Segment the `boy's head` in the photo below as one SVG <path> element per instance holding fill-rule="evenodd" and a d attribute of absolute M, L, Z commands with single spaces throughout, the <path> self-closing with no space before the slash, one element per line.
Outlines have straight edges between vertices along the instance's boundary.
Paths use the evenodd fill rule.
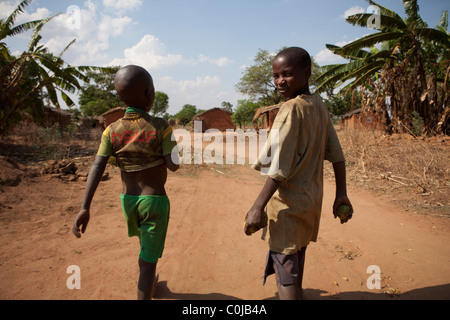
<path fill-rule="evenodd" d="M 291 47 L 281 51 L 275 58 L 273 62 L 273 72 L 274 82 L 277 89 L 284 98 L 294 98 L 298 95 L 303 94 L 310 94 L 309 89 L 309 79 L 311 75 L 311 58 L 307 51 L 298 47 Z"/>
<path fill-rule="evenodd" d="M 129 65 L 118 70 L 114 80 L 115 88 L 121 100 L 129 107 L 139 108 L 148 112 L 150 111 L 155 99 L 155 90 L 152 77 L 144 68 L 133 65 Z"/>

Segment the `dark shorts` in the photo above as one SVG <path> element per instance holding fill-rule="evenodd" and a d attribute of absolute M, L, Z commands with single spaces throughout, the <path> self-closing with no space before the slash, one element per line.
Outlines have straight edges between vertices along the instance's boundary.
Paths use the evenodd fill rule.
<path fill-rule="evenodd" d="M 292 255 L 287 255 L 271 251 L 268 252 L 264 276 L 264 285 L 266 282 L 267 277 L 273 274 L 277 273 L 277 283 L 284 286 L 295 285 L 300 272 L 299 265 L 303 265 L 304 263 L 306 247 L 296 253 Z"/>

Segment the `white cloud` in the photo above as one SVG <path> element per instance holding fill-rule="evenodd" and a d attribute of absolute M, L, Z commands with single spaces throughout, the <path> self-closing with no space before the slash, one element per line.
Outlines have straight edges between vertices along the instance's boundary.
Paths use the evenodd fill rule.
<path fill-rule="evenodd" d="M 178 112 L 184 104 L 192 104 L 202 109 L 207 109 L 220 106 L 217 101 L 231 101 L 236 95 L 232 88 L 225 87 L 218 75 L 206 75 L 214 68 L 221 68 L 229 65 L 234 62 L 226 57 L 211 57 L 201 53 L 191 57 L 186 57 L 177 53 L 169 52 L 163 42 L 157 36 L 148 34 L 144 36 L 133 45 L 125 49 L 121 49 L 122 54 L 110 46 L 114 38 L 125 34 L 127 27 L 133 24 L 132 19 L 123 14 L 115 14 L 121 10 L 136 8 L 142 4 L 142 0 L 122 1 L 105 0 L 99 1 L 86 0 L 83 4 L 79 4 L 80 28 L 69 28 L 68 21 L 73 17 L 70 12 L 63 12 L 46 25 L 41 32 L 42 38 L 41 43 L 46 45 L 52 53 L 60 53 L 72 40 L 76 39 L 76 43 L 65 53 L 64 58 L 66 62 L 72 65 L 95 65 L 99 66 L 137 64 L 147 69 L 154 77 L 156 89 L 167 93 L 170 98 L 170 113 L 174 114 Z M 35 8 L 27 7 L 25 12 L 19 16 L 21 22 L 48 17 L 55 13 L 46 8 Z M 169 76 L 161 77 L 162 72 L 167 75 L 164 68 L 183 65 L 183 75 L 191 68 L 196 68 L 191 73 L 195 76 L 183 76 L 177 71 L 177 76 Z M 17 2 L 0 0 L 0 18 L 4 18 L 16 8 Z M 21 51 L 26 46 L 30 36 L 24 35 L 24 43 L 18 48 L 10 48 Z M 207 73 L 197 77 L 200 64 Z M 116 13 L 110 10 L 102 11 L 102 9 L 117 9 Z"/>
<path fill-rule="evenodd" d="M 366 11 L 367 10 L 360 6 L 354 6 L 345 11 L 343 15 L 340 16 L 345 19 L 350 16 L 360 13 L 365 13 Z"/>
<path fill-rule="evenodd" d="M 72 65 L 105 65 L 106 61 L 110 60 L 111 39 L 123 35 L 127 27 L 133 23 L 132 19 L 125 15 L 109 15 L 101 12 L 93 1 L 87 0 L 74 11 L 63 12 L 54 18 L 42 29 L 41 34 L 43 38 L 41 43 L 46 45 L 51 52 L 58 53 L 62 51 L 72 40 L 76 39 L 76 43 L 71 46 L 70 50 L 65 53 L 65 60 Z M 26 7 L 24 12 L 17 16 L 16 24 L 49 17 L 54 14 L 48 8 L 38 8 L 31 11 L 30 7 Z M 117 1 L 109 0 L 103 0 L 104 6 L 120 10 L 138 8 L 144 2 L 141 0 L 121 0 Z M 17 7 L 18 1 L 0 1 L 0 18 L 4 18 L 8 15 Z M 78 28 L 71 27 L 70 22 L 73 21 L 75 16 L 78 21 Z M 28 32 L 20 37 L 26 41 L 29 39 L 31 32 Z M 26 46 L 25 42 L 22 46 Z"/>
<path fill-rule="evenodd" d="M 204 92 L 205 89 L 218 87 L 220 84 L 220 78 L 217 76 L 212 77 L 208 75 L 209 76 L 202 77 L 198 77 L 194 80 L 184 80 L 179 82 L 180 84 L 180 91 L 186 94 L 189 94 L 197 91 L 200 89 Z"/>
<path fill-rule="evenodd" d="M 153 35 L 147 34 L 141 38 L 141 40 L 133 47 L 125 49 L 123 58 L 117 58 L 111 61 L 109 65 L 120 65 L 122 66 L 132 64 L 140 65 L 149 70 L 159 70 L 166 67 L 169 67 L 181 64 L 190 65 L 196 65 L 200 63 L 207 63 L 219 67 L 223 67 L 233 62 L 232 60 L 226 57 L 222 57 L 215 59 L 201 54 L 200 53 L 196 59 L 186 58 L 179 54 L 174 54 L 168 53 L 164 44 L 160 40 L 160 39 Z"/>
<path fill-rule="evenodd" d="M 109 62 L 109 65 L 118 65 L 123 66 L 132 64 L 141 66 L 148 70 L 153 76 L 156 90 L 164 92 L 170 96 L 169 109 L 169 113 L 174 114 L 181 110 L 182 106 L 186 104 L 191 104 L 196 106 L 200 109 L 207 109 L 215 107 L 221 107 L 216 102 L 221 99 L 225 100 L 235 94 L 224 91 L 223 85 L 219 76 L 215 75 L 206 75 L 193 78 L 179 78 L 181 73 L 177 72 L 177 78 L 167 75 L 162 76 L 163 70 L 170 67 L 182 65 L 184 70 L 187 68 L 197 68 L 199 64 L 203 64 L 212 65 L 220 68 L 234 62 L 226 57 L 212 58 L 200 53 L 196 58 L 183 57 L 184 55 L 168 53 L 165 45 L 160 39 L 153 35 L 148 34 L 142 37 L 137 44 L 124 50 L 123 57 L 114 59 Z"/>
<path fill-rule="evenodd" d="M 123 66 L 131 64 L 139 65 L 149 70 L 157 70 L 162 68 L 179 64 L 183 61 L 183 57 L 180 55 L 168 54 L 163 43 L 159 39 L 152 35 L 145 35 L 139 42 L 139 43 L 132 47 L 124 50 L 124 57 L 115 59 L 110 62 L 110 65 L 119 65 Z"/>
<path fill-rule="evenodd" d="M 98 26 L 98 34 L 99 38 L 104 39 L 109 39 L 110 36 L 118 36 L 122 34 L 126 26 L 132 23 L 132 19 L 126 16 L 124 17 L 116 18 L 110 17 L 112 16 L 103 15 L 101 21 Z"/>
<path fill-rule="evenodd" d="M 37 20 L 49 17 L 51 12 L 46 8 L 37 8 L 35 13 L 23 12 L 16 17 L 15 25 L 29 21 Z M 10 15 L 17 6 L 19 1 L 0 1 L 0 19 L 5 18 Z"/>
<path fill-rule="evenodd" d="M 215 65 L 219 67 L 223 67 L 233 62 L 232 60 L 226 57 L 223 57 L 216 59 L 211 58 L 206 56 L 202 54 L 201 53 L 198 57 L 199 62 L 206 62 L 210 64 Z"/>
<path fill-rule="evenodd" d="M 15 8 L 17 6 L 12 2 L 8 1 L 2 2 L 4 1 L 0 2 L 0 19 L 6 18 Z"/>
<path fill-rule="evenodd" d="M 340 56 L 335 54 L 331 51 L 328 49 L 324 49 L 314 56 L 314 60 L 321 66 L 330 64 L 341 63 L 347 61 Z M 340 47 L 344 46 L 352 41 L 343 41 L 341 42 L 337 42 L 336 45 Z"/>
<path fill-rule="evenodd" d="M 194 105 L 199 109 L 209 109 L 215 107 L 220 107 L 217 103 L 217 99 L 221 98 L 225 99 L 231 95 L 223 90 L 223 86 L 220 77 L 207 75 L 203 77 L 196 77 L 195 79 L 179 80 L 174 79 L 173 77 L 167 76 L 155 79 L 155 84 L 156 90 L 165 92 L 169 95 L 170 99 L 169 103 L 170 107 L 169 113 L 174 114 L 181 110 L 182 106 L 186 104 L 190 104 Z"/>
<path fill-rule="evenodd" d="M 119 10 L 123 11 L 136 9 L 137 8 L 141 6 L 143 2 L 142 0 L 103 0 L 103 4 L 104 6 L 113 8 Z"/>
<path fill-rule="evenodd" d="M 323 65 L 332 64 L 338 62 L 341 58 L 340 56 L 336 55 L 329 50 L 328 49 L 324 49 L 319 52 L 319 53 L 315 55 L 314 59 L 317 63 L 318 64 L 322 66 Z"/>

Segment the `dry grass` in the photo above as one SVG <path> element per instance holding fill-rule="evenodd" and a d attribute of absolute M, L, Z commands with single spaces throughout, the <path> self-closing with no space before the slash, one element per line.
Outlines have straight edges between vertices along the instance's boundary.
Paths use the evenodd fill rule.
<path fill-rule="evenodd" d="M 378 131 L 345 129 L 337 129 L 347 162 L 347 174 L 348 184 L 355 188 L 363 187 L 380 194 L 390 195 L 392 200 L 400 204 L 408 211 L 446 217 L 450 218 L 450 137 L 415 138 L 408 134 L 387 136 Z M 43 129 L 29 124 L 20 130 L 15 130 L 11 135 L 0 138 L 0 155 L 6 156 L 22 164 L 31 166 L 50 159 L 59 160 L 95 154 L 100 140 L 101 130 L 91 130 L 80 132 L 70 135 L 66 132 L 60 133 L 53 129 Z M 325 169 L 325 178 L 334 179 L 332 167 L 327 165 Z M 213 167 L 220 173 L 227 169 L 226 165 Z M 198 169 L 195 165 L 185 166 L 188 172 Z"/>
<path fill-rule="evenodd" d="M 337 130 L 345 154 L 347 163 L 347 175 L 348 183 L 357 187 L 362 186 L 376 192 L 392 196 L 392 200 L 400 204 L 410 211 L 440 216 L 450 217 L 450 138 L 437 137 L 429 138 L 415 138 L 407 134 L 389 136 L 377 131 L 344 129 Z M 325 174 L 330 178 L 332 174 L 331 168 L 327 166 Z"/>
<path fill-rule="evenodd" d="M 57 126 L 50 128 L 43 128 L 31 123 L 24 123 L 20 126 L 18 126 L 6 136 L 0 136 L 0 155 L 6 156 L 16 161 L 25 165 L 33 165 L 41 161 L 71 159 L 80 156 L 93 155 L 97 151 L 102 131 L 98 129 L 85 129 L 72 132 L 65 130 L 60 130 Z"/>

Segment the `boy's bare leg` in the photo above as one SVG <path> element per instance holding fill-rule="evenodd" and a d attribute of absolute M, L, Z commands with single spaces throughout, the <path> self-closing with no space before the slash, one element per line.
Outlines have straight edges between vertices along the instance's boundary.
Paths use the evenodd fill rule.
<path fill-rule="evenodd" d="M 156 269 L 156 263 L 150 263 L 140 259 L 139 260 L 140 275 L 139 277 L 137 294 L 138 300 L 151 300 L 152 296 L 152 292 L 154 285 Z"/>
<path fill-rule="evenodd" d="M 299 256 L 298 265 L 299 272 L 297 280 L 297 287 L 299 291 L 299 299 L 304 299 L 302 285 L 303 275 L 304 271 L 305 259 L 306 251 L 306 247 L 303 247 L 298 253 Z"/>
<path fill-rule="evenodd" d="M 297 279 L 297 283 L 294 285 L 284 286 L 280 284 L 279 277 L 277 272 L 275 273 L 277 278 L 277 286 L 280 300 L 303 300 L 303 295 L 302 284 L 304 268 L 305 258 L 305 254 L 306 248 L 302 248 L 298 253 L 298 267 L 299 273 Z"/>
<path fill-rule="evenodd" d="M 291 285 L 285 286 L 280 283 L 280 279 L 277 270 L 275 273 L 278 291 L 279 299 L 282 300 L 298 300 L 301 298 L 300 297 L 297 285 Z"/>
<path fill-rule="evenodd" d="M 297 285 L 293 285 L 285 286 L 282 285 L 277 283 L 279 298 L 281 300 L 300 300 L 300 295 Z"/>

